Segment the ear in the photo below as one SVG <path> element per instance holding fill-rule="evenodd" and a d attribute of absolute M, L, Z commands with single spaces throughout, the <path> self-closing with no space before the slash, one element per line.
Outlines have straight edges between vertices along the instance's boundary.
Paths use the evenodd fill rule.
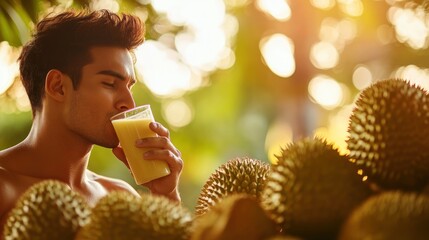
<path fill-rule="evenodd" d="M 51 69 L 47 74 L 45 80 L 45 94 L 50 97 L 58 101 L 63 101 L 64 97 L 65 80 L 65 75 L 60 71 L 56 69 Z"/>

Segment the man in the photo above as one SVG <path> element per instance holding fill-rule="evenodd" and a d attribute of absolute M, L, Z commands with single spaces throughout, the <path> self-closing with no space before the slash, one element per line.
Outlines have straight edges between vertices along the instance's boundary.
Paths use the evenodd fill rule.
<path fill-rule="evenodd" d="M 113 149 L 114 155 L 126 164 L 124 152 L 118 144 L 118 139 L 109 118 L 136 105 L 131 94 L 131 88 L 135 82 L 134 63 L 132 50 L 144 41 L 144 26 L 138 18 L 127 14 L 118 15 L 104 10 L 102 11 L 74 13 L 68 12 L 46 18 L 38 24 L 32 40 L 24 46 L 20 58 L 20 68 L 21 78 L 30 100 L 33 116 L 33 124 L 28 136 L 21 143 L 0 152 L 0 228 L 4 225 L 8 212 L 14 205 L 18 197 L 32 185 L 46 179 L 54 179 L 65 183 L 73 190 L 83 195 L 92 206 L 102 197 L 112 190 L 124 190 L 137 195 L 137 191 L 124 181 L 101 176 L 88 170 L 87 166 L 93 144 Z M 159 137 L 139 139 L 136 143 L 136 147 L 153 148 L 142 157 L 142 162 L 157 159 L 165 161 L 169 166 L 172 174 L 145 184 L 153 194 L 163 195 L 175 201 L 180 201 L 178 184 L 183 164 L 180 153 L 170 141 L 168 130 L 159 123 L 154 122 L 149 126 Z"/>

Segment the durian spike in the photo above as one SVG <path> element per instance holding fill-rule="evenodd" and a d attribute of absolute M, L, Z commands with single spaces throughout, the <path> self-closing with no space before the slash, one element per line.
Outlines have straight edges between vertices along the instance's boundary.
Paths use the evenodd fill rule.
<path fill-rule="evenodd" d="M 8 240 L 29 240 L 38 239 L 42 240 L 61 239 L 74 239 L 77 231 L 89 221 L 90 209 L 83 197 L 79 194 L 73 191 L 64 183 L 54 180 L 45 180 L 33 185 L 20 197 L 15 206 L 9 213 L 4 229 L 4 235 L 3 239 Z"/>
<path fill-rule="evenodd" d="M 77 240 L 103 240 L 107 239 L 114 240 L 120 240 L 125 239 L 129 240 L 152 239 L 174 240 L 189 239 L 193 217 L 190 211 L 183 207 L 178 203 L 172 201 L 165 197 L 161 196 L 146 194 L 142 194 L 141 198 L 124 191 L 115 191 L 100 199 L 92 210 L 90 222 L 79 231 Z"/>
<path fill-rule="evenodd" d="M 353 209 L 366 199 L 372 192 L 357 173 L 357 169 L 346 156 L 340 154 L 338 150 L 324 139 L 317 137 L 313 139 L 306 138 L 289 145 L 282 153 L 277 164 L 273 165 L 267 179 L 261 199 L 261 205 L 271 218 L 277 223 L 284 233 L 307 239 L 331 239 L 336 235 L 343 221 Z"/>
<path fill-rule="evenodd" d="M 387 79 L 373 84 L 361 92 L 350 117 L 348 131 L 347 145 L 351 159 L 360 169 L 362 176 L 372 183 L 378 185 L 378 188 L 385 190 L 407 190 L 418 191 L 428 183 L 429 179 L 429 97 L 426 91 L 420 87 L 401 79 Z"/>
<path fill-rule="evenodd" d="M 197 217 L 204 214 L 213 206 L 218 202 L 227 196 L 236 193 L 245 193 L 255 197 L 257 199 L 259 199 L 266 179 L 266 176 L 270 169 L 270 165 L 259 160 L 246 157 L 236 157 L 238 158 L 231 159 L 216 169 L 211 175 L 202 188 L 195 208 Z"/>

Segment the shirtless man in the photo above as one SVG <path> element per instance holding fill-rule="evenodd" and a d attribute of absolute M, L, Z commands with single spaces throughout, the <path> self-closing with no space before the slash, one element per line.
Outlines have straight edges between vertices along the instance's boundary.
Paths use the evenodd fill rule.
<path fill-rule="evenodd" d="M 144 42 L 144 26 L 137 17 L 124 14 L 115 14 L 107 11 L 79 12 L 67 12 L 46 18 L 38 24 L 32 40 L 24 46 L 20 58 L 20 74 L 31 103 L 33 116 L 33 125 L 28 135 L 21 143 L 0 152 L 0 234 L 3 228 L 8 212 L 14 205 L 18 197 L 33 184 L 46 179 L 54 179 L 65 183 L 73 190 L 83 195 L 91 205 L 112 190 L 124 190 L 138 195 L 135 189 L 124 181 L 101 176 L 87 169 L 89 157 L 94 144 L 113 149 L 113 154 L 126 164 L 124 152 L 118 145 L 118 139 L 109 118 L 136 105 L 131 93 L 131 88 L 135 82 L 134 62 L 132 50 Z M 136 142 L 136 147 L 147 147 L 154 148 L 142 157 L 142 162 L 157 159 L 165 161 L 170 166 L 171 174 L 145 184 L 153 194 L 163 195 L 175 201 L 180 201 L 178 184 L 183 165 L 180 153 L 170 141 L 168 130 L 159 123 L 154 122 L 149 126 L 160 137 L 146 138 Z"/>

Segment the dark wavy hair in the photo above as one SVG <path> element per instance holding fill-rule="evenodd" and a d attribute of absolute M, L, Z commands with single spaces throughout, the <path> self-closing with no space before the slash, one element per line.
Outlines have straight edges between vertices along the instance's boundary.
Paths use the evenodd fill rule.
<path fill-rule="evenodd" d="M 81 78 L 81 71 L 83 66 L 91 62 L 91 57 L 89 51 L 91 47 L 98 46 L 110 46 L 121 47 L 132 50 L 144 42 L 144 37 L 145 31 L 144 24 L 138 17 L 128 14 L 116 14 L 107 10 L 89 11 L 85 10 L 80 12 L 70 11 L 64 12 L 54 16 L 48 16 L 37 24 L 32 40 L 25 44 L 19 58 L 21 79 L 28 95 L 34 115 L 36 111 L 42 107 L 42 101 L 44 94 L 45 77 L 51 69 L 57 69 L 68 75 L 72 79 L 74 88 L 77 89 Z"/>

